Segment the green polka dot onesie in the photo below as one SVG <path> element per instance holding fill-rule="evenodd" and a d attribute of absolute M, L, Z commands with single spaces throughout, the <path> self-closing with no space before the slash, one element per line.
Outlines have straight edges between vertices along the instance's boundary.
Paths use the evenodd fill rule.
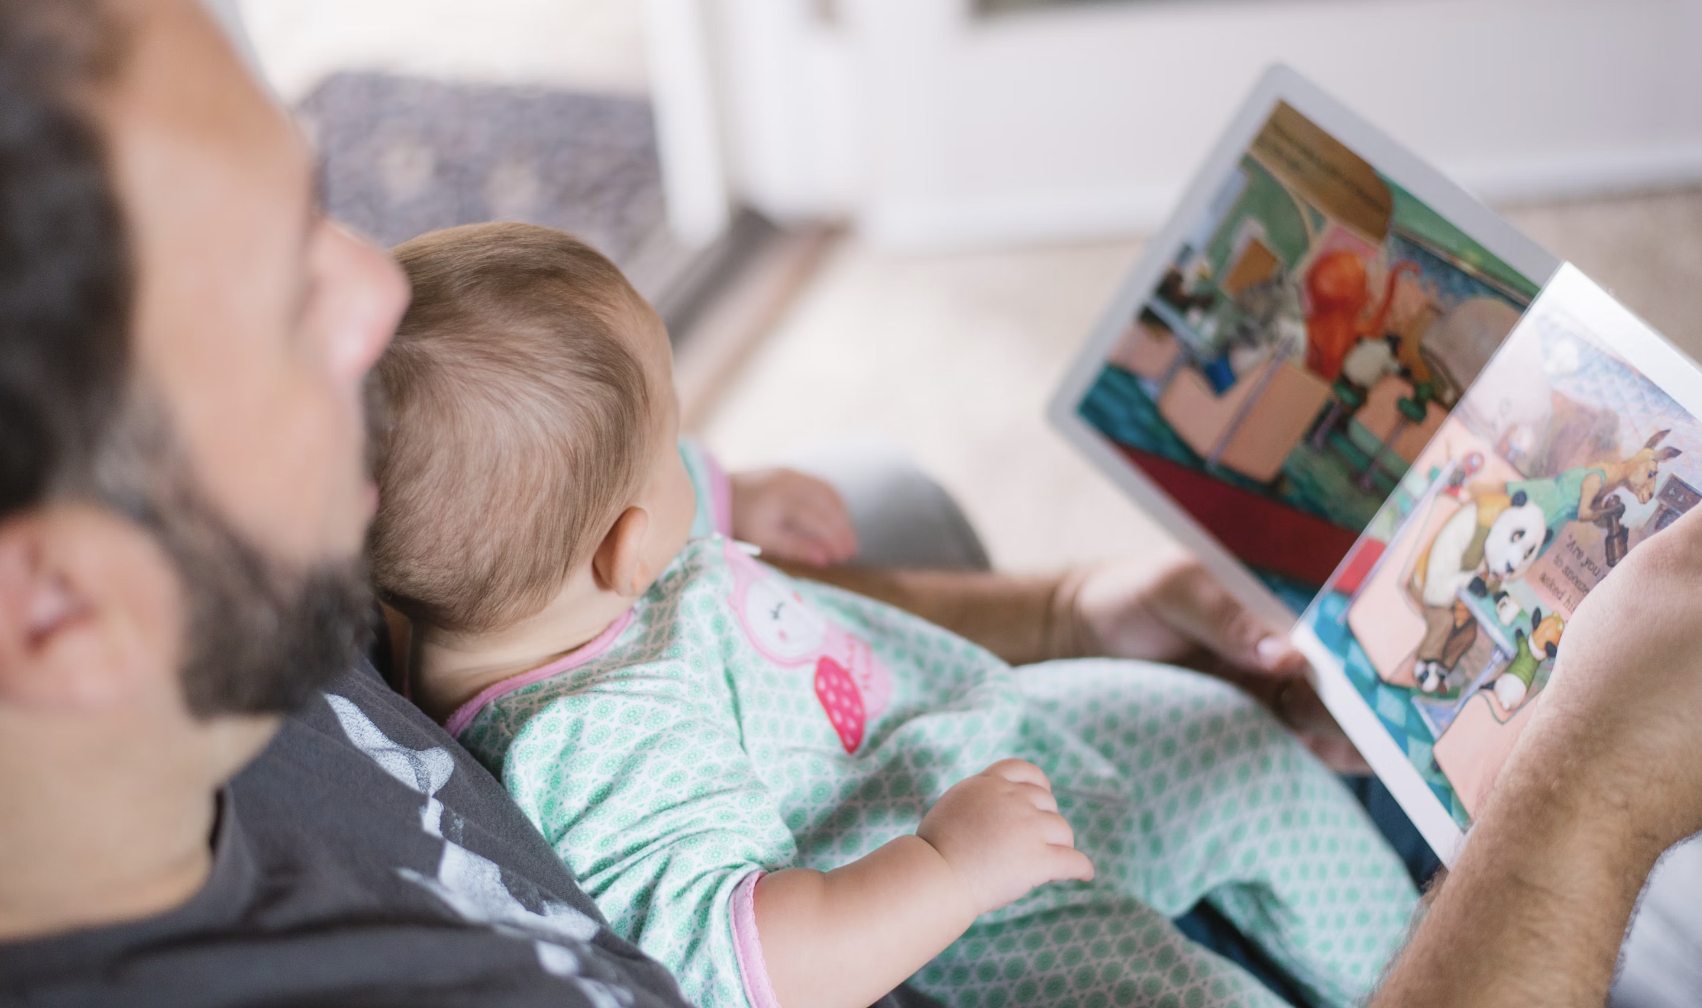
<path fill-rule="evenodd" d="M 784 575 L 752 559 L 722 534 L 694 539 L 628 615 L 573 654 L 488 689 L 455 714 L 448 726 L 498 776 L 621 934 L 673 971 L 688 998 L 705 1008 L 774 1008 L 752 913 L 752 890 L 761 873 L 791 867 L 832 870 L 916 829 L 923 815 L 948 787 L 1006 757 L 1030 759 L 1050 777 L 1061 809 L 1098 873 L 1091 883 L 1052 883 L 981 919 L 910 982 L 955 1008 L 1274 1005 L 1282 1003 L 1238 967 L 1186 939 L 1169 923 L 1203 897 L 1265 951 L 1317 1005 L 1349 1005 L 1363 998 L 1402 937 L 1417 896 L 1401 865 L 1338 781 L 1257 705 L 1223 682 L 1163 665 L 1109 660 L 1054 662 L 1014 669 L 974 644 L 887 605 Z M 687 451 L 702 483 L 718 476 Z"/>

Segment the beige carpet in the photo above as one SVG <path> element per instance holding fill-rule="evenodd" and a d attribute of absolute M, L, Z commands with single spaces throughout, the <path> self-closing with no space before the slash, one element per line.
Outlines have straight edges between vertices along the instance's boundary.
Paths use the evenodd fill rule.
<path fill-rule="evenodd" d="M 1042 416 L 1046 401 L 1106 302 L 1141 250 L 1138 241 L 926 257 L 877 254 L 852 241 L 840 248 L 708 415 L 702 433 L 733 467 L 761 464 L 820 441 L 855 435 L 882 436 L 904 447 L 963 501 L 1000 567 L 1028 569 L 1171 548 L 1163 533 L 1048 428 Z M 1513 223 L 1557 254 L 1574 261 L 1693 356 L 1702 356 L 1702 191 L 1511 208 L 1504 212 Z"/>

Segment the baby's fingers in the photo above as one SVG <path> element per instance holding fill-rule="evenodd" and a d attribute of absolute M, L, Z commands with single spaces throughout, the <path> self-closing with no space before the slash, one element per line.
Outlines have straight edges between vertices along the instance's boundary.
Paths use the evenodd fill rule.
<path fill-rule="evenodd" d="M 1039 819 L 1038 830 L 1039 837 L 1048 845 L 1057 846 L 1073 846 L 1073 829 L 1065 818 L 1055 811 L 1042 814 Z"/>
<path fill-rule="evenodd" d="M 825 483 L 805 488 L 795 502 L 795 508 L 791 520 L 798 530 L 809 535 L 831 550 L 839 560 L 848 560 L 856 554 L 858 545 L 854 527 L 848 512 L 836 491 Z"/>
<path fill-rule="evenodd" d="M 772 542 L 766 544 L 766 549 L 777 558 L 801 563 L 815 567 L 824 567 L 834 562 L 832 550 L 812 536 L 805 534 L 789 521 L 775 533 Z"/>
<path fill-rule="evenodd" d="M 1025 760 L 1010 758 L 996 762 L 983 771 L 983 775 L 1001 777 L 1012 782 L 1033 785 L 1050 791 L 1050 782 L 1044 772 L 1037 766 Z"/>
<path fill-rule="evenodd" d="M 1058 812 L 1058 804 L 1055 796 L 1049 789 L 1036 785 L 1023 783 L 1017 785 L 1019 793 L 1023 794 L 1033 805 L 1037 809 L 1043 812 L 1054 814 Z"/>
<path fill-rule="evenodd" d="M 855 555 L 856 549 L 854 538 L 848 545 L 831 530 L 823 529 L 808 515 L 801 514 L 786 517 L 782 532 L 795 549 L 806 554 L 815 566 L 821 566 L 848 561 Z"/>
<path fill-rule="evenodd" d="M 1045 867 L 1050 881 L 1076 880 L 1089 881 L 1093 879 L 1096 870 L 1087 855 L 1071 846 L 1063 845 L 1052 845 L 1047 848 L 1045 859 Z"/>

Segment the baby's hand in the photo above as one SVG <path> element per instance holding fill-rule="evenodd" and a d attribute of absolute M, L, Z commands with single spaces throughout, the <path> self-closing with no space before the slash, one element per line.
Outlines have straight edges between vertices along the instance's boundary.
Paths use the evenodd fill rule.
<path fill-rule="evenodd" d="M 1091 880 L 1095 870 L 1086 855 L 1073 848 L 1073 830 L 1060 814 L 1047 777 L 1037 766 L 1022 760 L 1006 759 L 950 788 L 925 816 L 916 834 L 935 848 L 955 872 L 972 901 L 977 916 L 1009 904 L 1042 883 L 1068 879 Z"/>
<path fill-rule="evenodd" d="M 766 556 L 819 567 L 848 561 L 857 553 L 858 545 L 849 514 L 839 494 L 828 483 L 792 470 L 778 468 L 731 474 L 731 522 L 733 537 L 761 547 Z"/>

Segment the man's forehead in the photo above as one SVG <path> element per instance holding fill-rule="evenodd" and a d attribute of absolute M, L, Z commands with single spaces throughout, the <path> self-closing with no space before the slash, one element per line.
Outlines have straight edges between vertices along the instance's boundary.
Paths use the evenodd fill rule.
<path fill-rule="evenodd" d="M 300 175 L 310 170 L 309 152 L 281 109 L 258 87 L 220 29 L 197 0 L 118 0 L 113 7 L 123 34 L 124 55 L 119 73 L 98 104 L 103 108 L 121 158 L 130 147 L 151 157 L 193 158 L 205 162 L 227 161 L 233 170 Z"/>
<path fill-rule="evenodd" d="M 95 98 L 108 140 L 113 182 L 128 225 L 132 263 L 137 275 L 132 334 L 140 364 L 173 407 L 183 431 L 211 430 L 209 417 L 233 408 L 220 397 L 243 375 L 256 381 L 278 346 L 273 335 L 287 331 L 304 286 L 304 255 L 314 216 L 312 163 L 307 147 L 283 111 L 258 87 L 220 29 L 196 0 L 117 0 L 123 51 L 117 73 Z"/>

